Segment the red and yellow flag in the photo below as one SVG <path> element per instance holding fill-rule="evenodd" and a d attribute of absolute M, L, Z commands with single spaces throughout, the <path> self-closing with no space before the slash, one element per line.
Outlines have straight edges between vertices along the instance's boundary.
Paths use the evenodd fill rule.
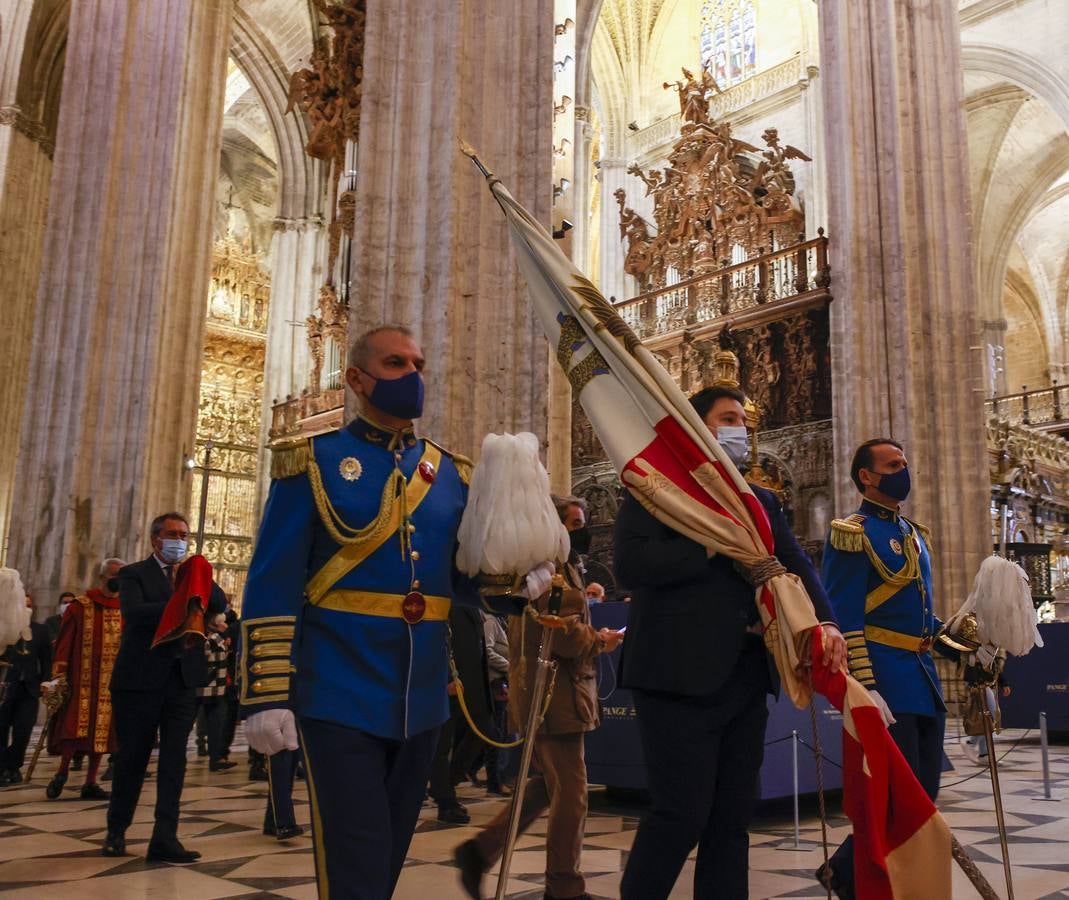
<path fill-rule="evenodd" d="M 706 547 L 752 569 L 775 555 L 770 525 L 762 505 L 669 374 L 589 280 L 565 256 L 548 233 L 464 147 L 486 176 L 491 192 L 503 210 L 534 309 L 604 449 L 632 495 L 660 521 Z M 866 689 L 843 672 L 832 673 L 823 665 L 819 623 L 800 579 L 786 572 L 771 578 L 754 592 L 768 647 L 774 658 L 785 690 L 799 708 L 808 704 L 815 688 L 844 713 L 844 806 L 854 826 L 857 895 L 865 898 L 950 897 L 950 832 L 896 747 Z"/>

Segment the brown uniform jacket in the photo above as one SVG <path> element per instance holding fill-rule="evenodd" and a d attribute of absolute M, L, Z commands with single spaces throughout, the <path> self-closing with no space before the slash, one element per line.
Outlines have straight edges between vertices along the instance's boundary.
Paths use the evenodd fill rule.
<path fill-rule="evenodd" d="M 567 620 L 565 628 L 553 630 L 552 655 L 558 666 L 550 703 L 541 732 L 550 735 L 591 731 L 600 724 L 600 708 L 598 700 L 595 657 L 600 653 L 602 643 L 590 622 L 590 615 L 578 572 L 570 565 L 565 567 L 566 586 L 563 595 L 561 616 Z M 531 690 L 534 684 L 542 627 L 527 613 L 509 618 L 509 716 L 512 729 L 520 734 L 526 729 Z M 548 608 L 548 592 L 536 600 L 535 605 L 542 613 Z"/>

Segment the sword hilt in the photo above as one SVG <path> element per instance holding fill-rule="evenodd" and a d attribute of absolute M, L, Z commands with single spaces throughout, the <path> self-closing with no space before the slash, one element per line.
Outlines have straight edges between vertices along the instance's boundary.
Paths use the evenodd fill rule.
<path fill-rule="evenodd" d="M 559 616 L 562 608 L 563 603 L 564 577 L 560 574 L 555 574 L 552 578 L 551 585 L 552 585 L 547 607 L 548 614 L 552 616 Z"/>

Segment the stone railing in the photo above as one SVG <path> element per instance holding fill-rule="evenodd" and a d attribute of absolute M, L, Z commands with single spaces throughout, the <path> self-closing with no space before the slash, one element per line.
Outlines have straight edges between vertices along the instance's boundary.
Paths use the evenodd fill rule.
<path fill-rule="evenodd" d="M 719 120 L 749 106 L 758 101 L 804 81 L 807 77 L 800 54 L 796 55 L 790 59 L 726 89 L 710 98 L 709 109 L 711 118 Z M 679 112 L 658 120 L 626 137 L 626 156 L 636 159 L 674 141 L 680 133 L 681 117 Z"/>
<path fill-rule="evenodd" d="M 1055 386 L 996 397 L 985 400 L 985 411 L 989 414 L 1009 423 L 1035 427 L 1064 424 L 1069 426 L 1069 385 L 1053 385 Z"/>
<path fill-rule="evenodd" d="M 829 297 L 830 269 L 828 264 L 827 239 L 821 229 L 817 238 L 655 290 L 616 304 L 617 311 L 640 338 L 649 338 L 728 316 L 807 297 Z"/>

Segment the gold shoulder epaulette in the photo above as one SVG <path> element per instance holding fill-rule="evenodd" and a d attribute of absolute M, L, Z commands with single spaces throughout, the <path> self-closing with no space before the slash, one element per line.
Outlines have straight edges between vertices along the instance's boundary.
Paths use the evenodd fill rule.
<path fill-rule="evenodd" d="M 830 538 L 832 546 L 836 549 L 845 552 L 861 552 L 864 548 L 864 532 L 863 527 L 864 517 L 855 514 L 843 519 L 836 519 L 832 521 L 831 526 Z"/>
<path fill-rule="evenodd" d="M 272 479 L 282 479 L 296 476 L 307 471 L 310 453 L 310 443 L 308 437 L 300 437 L 271 447 L 271 469 L 270 474 Z"/>
<path fill-rule="evenodd" d="M 458 453 L 451 451 L 434 441 L 427 438 L 423 438 L 429 443 L 436 447 L 444 454 L 451 458 L 463 483 L 467 485 L 470 481 L 471 474 L 474 464 L 470 458 Z"/>
<path fill-rule="evenodd" d="M 931 532 L 928 526 L 907 519 L 910 523 L 920 534 L 930 553 L 934 551 Z"/>

